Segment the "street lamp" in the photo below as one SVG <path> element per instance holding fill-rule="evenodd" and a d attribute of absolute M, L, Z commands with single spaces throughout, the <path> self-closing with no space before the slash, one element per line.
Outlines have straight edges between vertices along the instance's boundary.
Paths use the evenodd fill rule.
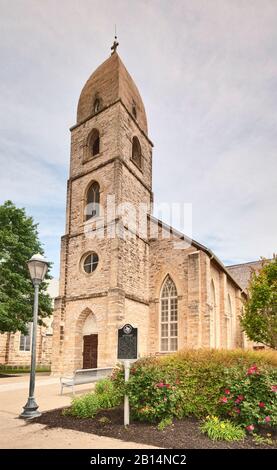
<path fill-rule="evenodd" d="M 34 394 L 35 384 L 36 356 L 36 347 L 37 325 L 38 308 L 39 286 L 43 280 L 46 274 L 48 267 L 48 263 L 44 257 L 40 254 L 35 254 L 28 262 L 28 267 L 31 279 L 33 283 L 34 289 L 33 321 L 32 336 L 31 363 L 31 367 L 29 389 L 29 397 L 27 402 L 24 407 L 24 411 L 20 414 L 20 418 L 31 419 L 40 416 L 41 414 L 38 410 L 38 406 L 35 400 Z"/>

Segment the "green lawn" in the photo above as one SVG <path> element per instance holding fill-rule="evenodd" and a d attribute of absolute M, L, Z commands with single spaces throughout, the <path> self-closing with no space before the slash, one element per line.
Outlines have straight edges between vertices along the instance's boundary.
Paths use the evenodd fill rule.
<path fill-rule="evenodd" d="M 15 374 L 30 373 L 30 368 L 24 367 L 26 368 L 18 367 L 1 367 L 0 365 L 0 374 L 4 374 L 7 375 L 11 374 L 11 375 Z M 39 367 L 36 369 L 36 373 L 49 373 L 51 372 L 51 368 L 50 367 L 42 366 L 43 367 Z"/>

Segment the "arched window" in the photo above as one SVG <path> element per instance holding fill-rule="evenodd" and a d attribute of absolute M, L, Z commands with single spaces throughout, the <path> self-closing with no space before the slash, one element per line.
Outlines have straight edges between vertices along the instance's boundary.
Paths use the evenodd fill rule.
<path fill-rule="evenodd" d="M 99 216 L 100 210 L 99 212 L 100 198 L 100 188 L 98 183 L 97 182 L 93 182 L 90 186 L 87 192 L 86 203 L 86 211 L 85 209 L 86 216 L 86 220 L 88 220 L 93 217 Z"/>
<path fill-rule="evenodd" d="M 173 281 L 170 276 L 167 276 L 163 285 L 161 293 L 161 297 L 160 301 L 161 305 L 161 352 L 177 351 L 178 347 L 178 305 L 177 290 L 175 285 Z"/>
<path fill-rule="evenodd" d="M 215 348 L 217 344 L 217 330 L 216 301 L 216 294 L 215 289 L 214 282 L 212 279 L 210 287 L 211 304 L 210 302 L 211 307 L 210 318 L 210 347 Z"/>
<path fill-rule="evenodd" d="M 135 103 L 133 103 L 132 106 L 132 113 L 135 119 L 137 118 L 137 109 Z"/>
<path fill-rule="evenodd" d="M 89 140 L 89 144 L 90 154 L 93 156 L 99 154 L 100 148 L 100 139 L 99 132 L 97 129 L 93 129 L 90 135 Z"/>
<path fill-rule="evenodd" d="M 142 163 L 142 159 L 140 142 L 136 136 L 134 136 L 132 142 L 132 159 L 135 164 L 141 169 Z"/>
<path fill-rule="evenodd" d="M 230 294 L 228 294 L 227 301 L 226 323 L 226 330 L 227 344 L 227 348 L 230 349 L 231 349 L 233 345 L 232 342 L 232 303 L 231 299 Z"/>
<path fill-rule="evenodd" d="M 99 113 L 98 112 L 100 109 L 100 99 L 98 98 L 96 98 L 94 102 L 93 108 L 93 112 L 95 113 Z"/>

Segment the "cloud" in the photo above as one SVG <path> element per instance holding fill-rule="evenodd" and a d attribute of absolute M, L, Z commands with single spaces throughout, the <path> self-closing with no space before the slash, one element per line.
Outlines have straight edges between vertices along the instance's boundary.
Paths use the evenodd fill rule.
<path fill-rule="evenodd" d="M 153 187 L 156 202 L 184 202 L 193 204 L 193 237 L 213 249 L 224 260 L 230 262 L 245 261 L 271 255 L 276 249 L 276 205 L 277 81 L 277 6 L 275 0 L 193 0 L 142 0 L 128 1 L 90 0 L 74 1 L 2 0 L 0 24 L 2 33 L 0 47 L 1 68 L 0 151 L 0 200 L 11 199 L 35 213 L 46 248 L 58 265 L 59 236 L 64 230 L 66 179 L 68 175 L 70 143 L 69 127 L 74 124 L 79 93 L 91 72 L 108 57 L 115 22 L 117 26 L 120 45 L 119 53 L 138 86 L 146 106 L 151 138 L 155 144 L 153 155 Z"/>

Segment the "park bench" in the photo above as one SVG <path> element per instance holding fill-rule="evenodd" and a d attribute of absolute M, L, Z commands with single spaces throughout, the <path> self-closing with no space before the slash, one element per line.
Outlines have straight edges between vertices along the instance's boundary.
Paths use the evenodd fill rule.
<path fill-rule="evenodd" d="M 74 388 L 75 385 L 90 383 L 95 382 L 103 378 L 110 376 L 114 368 L 112 367 L 107 367 L 103 368 L 83 369 L 76 370 L 72 376 L 66 376 L 60 377 L 61 395 L 62 395 L 64 387 L 72 387 L 73 394 L 75 393 Z"/>

